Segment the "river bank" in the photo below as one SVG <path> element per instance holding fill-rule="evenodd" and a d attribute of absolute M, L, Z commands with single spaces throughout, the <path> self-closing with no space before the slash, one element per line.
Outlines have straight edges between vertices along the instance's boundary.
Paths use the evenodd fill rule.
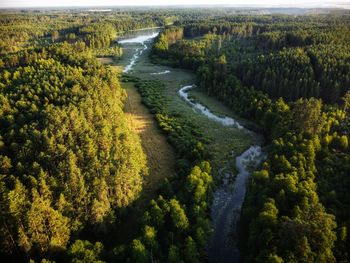
<path fill-rule="evenodd" d="M 220 170 L 221 180 L 220 186 L 215 191 L 211 211 L 211 215 L 213 227 L 213 234 L 211 243 L 209 247 L 209 262 L 215 262 L 226 263 L 239 261 L 239 251 L 237 247 L 236 236 L 238 222 L 242 205 L 245 197 L 247 181 L 250 175 L 249 168 L 258 166 L 263 159 L 263 153 L 260 145 L 252 145 L 240 155 L 235 158 L 235 166 L 238 173 L 233 173 L 228 167 L 224 167 Z M 252 136 L 257 136 L 255 133 L 247 129 L 238 121 L 232 117 L 215 115 L 208 107 L 203 105 L 189 96 L 189 91 L 195 89 L 195 85 L 188 85 L 181 88 L 178 92 L 179 96 L 183 98 L 187 103 L 199 113 L 216 122 L 224 126 L 234 127 Z"/>
<path fill-rule="evenodd" d="M 133 74 L 139 78 L 149 80 L 156 79 L 165 84 L 164 94 L 167 99 L 169 111 L 175 111 L 180 113 L 185 118 L 191 120 L 191 122 L 200 127 L 206 137 L 209 138 L 209 145 L 213 157 L 212 163 L 214 167 L 214 172 L 227 163 L 230 162 L 232 169 L 235 169 L 235 163 L 232 157 L 240 154 L 254 142 L 260 140 L 259 138 L 255 138 L 236 128 L 231 126 L 223 126 L 216 122 L 208 119 L 206 116 L 195 114 L 193 109 L 184 101 L 180 97 L 177 92 L 181 87 L 195 82 L 195 75 L 191 72 L 187 70 L 179 69 L 151 63 L 148 58 L 149 49 L 139 59 L 134 68 Z M 218 115 L 234 116 L 234 113 L 227 107 L 221 104 L 221 108 L 217 109 Z M 203 92 L 202 96 L 207 97 Z"/>
<path fill-rule="evenodd" d="M 216 177 L 219 185 L 215 191 L 211 211 L 212 225 L 214 230 L 209 249 L 209 261 L 216 262 L 237 262 L 239 257 L 238 250 L 235 245 L 234 234 L 238 221 L 241 207 L 245 196 L 246 184 L 250 174 L 249 169 L 252 165 L 258 165 L 263 156 L 260 146 L 261 140 L 260 136 L 245 128 L 249 122 L 244 120 L 244 125 L 235 119 L 235 114 L 229 109 L 214 99 L 208 97 L 206 105 L 196 102 L 189 92 L 194 90 L 195 75 L 191 72 L 181 69 L 176 69 L 151 63 L 148 58 L 151 37 L 147 39 L 140 37 L 141 42 L 137 44 L 131 40 L 126 48 L 134 49 L 134 53 L 130 53 L 124 57 L 124 71 L 144 80 L 156 79 L 165 84 L 164 94 L 167 100 L 169 111 L 179 112 L 182 118 L 185 118 L 200 128 L 209 140 L 208 144 L 212 152 L 212 161 Z M 214 102 L 223 106 L 215 106 L 215 112 L 210 110 Z M 200 93 L 201 98 L 206 98 L 206 94 Z M 197 88 L 195 92 L 200 92 Z"/>

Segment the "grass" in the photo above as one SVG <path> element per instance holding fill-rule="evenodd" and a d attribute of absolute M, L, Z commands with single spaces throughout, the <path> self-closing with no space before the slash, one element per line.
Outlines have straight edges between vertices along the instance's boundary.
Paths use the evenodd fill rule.
<path fill-rule="evenodd" d="M 114 61 L 112 57 L 97 57 L 97 60 L 103 64 L 109 65 L 113 65 Z"/>
<path fill-rule="evenodd" d="M 158 64 L 153 64 L 148 57 L 150 49 L 149 47 L 137 61 L 133 69 L 132 74 L 142 79 L 157 79 L 165 84 L 165 96 L 168 100 L 169 110 L 174 110 L 181 113 L 184 117 L 200 127 L 203 132 L 210 140 L 209 146 L 212 151 L 214 170 L 217 170 L 224 166 L 228 165 L 234 167 L 235 157 L 241 153 L 252 144 L 260 141 L 260 138 L 255 138 L 236 128 L 223 126 L 194 111 L 189 105 L 178 96 L 177 91 L 184 85 L 195 83 L 195 75 L 190 71 L 182 69 L 172 68 Z M 209 108 L 213 112 L 220 116 L 229 116 L 234 118 L 248 127 L 252 127 L 255 125 L 243 119 L 238 118 L 236 114 L 230 109 L 214 98 L 208 96 L 203 92 L 198 89 L 190 90 L 191 96 L 201 103 Z M 124 66 L 128 64 L 137 47 L 141 45 L 134 44 L 124 45 L 122 59 L 118 61 L 118 66 Z M 151 75 L 151 73 L 161 72 L 169 69 L 172 73 L 161 75 Z"/>
<path fill-rule="evenodd" d="M 162 134 L 154 117 L 142 103 L 140 95 L 132 82 L 121 83 L 123 88 L 127 91 L 127 98 L 124 105 L 124 110 L 127 119 L 127 123 L 131 130 L 138 134 L 141 140 L 142 147 L 147 159 L 147 166 L 149 170 L 149 174 L 144 179 L 141 195 L 128 210 L 121 215 L 119 215 L 119 219 L 111 236 L 110 244 L 124 244 L 132 241 L 138 234 L 138 230 L 137 225 L 151 199 L 156 198 L 158 188 L 166 178 L 173 176 L 175 173 L 175 154 L 173 149 L 167 141 L 165 136 Z"/>
<path fill-rule="evenodd" d="M 260 131 L 261 127 L 260 127 L 255 123 L 249 120 L 242 118 L 236 114 L 231 109 L 221 102 L 214 97 L 209 96 L 202 90 L 198 88 L 194 89 L 189 90 L 190 99 L 191 98 L 192 98 L 196 101 L 200 102 L 203 105 L 210 109 L 211 111 L 212 112 L 221 117 L 228 116 L 235 119 L 236 120 L 242 125 L 248 129 L 254 131 Z M 258 138 L 257 137 L 258 141 L 262 141 L 264 139 L 262 138 Z"/>
<path fill-rule="evenodd" d="M 142 195 L 140 199 L 144 203 L 148 204 L 151 199 L 155 197 L 155 193 L 160 184 L 164 181 L 164 179 L 175 174 L 175 154 L 172 148 L 158 127 L 157 123 L 153 116 L 146 107 L 142 104 L 140 95 L 132 83 L 122 83 L 123 88 L 125 88 L 128 95 L 125 103 L 124 110 L 126 114 L 129 127 L 140 136 L 143 149 L 147 157 L 147 161 L 149 170 L 149 176 L 146 177 L 144 182 Z"/>
<path fill-rule="evenodd" d="M 142 79 L 157 79 L 165 84 L 165 96 L 169 103 L 169 110 L 174 110 L 181 113 L 184 117 L 200 127 L 200 128 L 210 140 L 209 148 L 212 149 L 213 159 L 213 163 L 215 170 L 228 165 L 234 167 L 235 157 L 241 153 L 257 140 L 239 129 L 232 127 L 225 127 L 214 121 L 210 120 L 206 117 L 194 111 L 185 101 L 181 99 L 177 93 L 180 88 L 184 85 L 195 83 L 195 76 L 192 72 L 182 69 L 170 68 L 166 66 L 152 64 L 148 58 L 148 51 L 139 60 L 134 69 L 134 74 Z M 212 111 L 221 115 L 236 117 L 234 113 L 229 109 L 216 100 L 207 96 L 203 93 L 199 91 L 194 91 L 191 95 L 197 98 Z M 150 73 L 165 71 L 170 69 L 171 73 L 162 75 L 151 75 Z"/>
<path fill-rule="evenodd" d="M 136 50 L 136 49 L 141 48 L 143 48 L 143 45 L 135 43 L 130 43 L 132 44 L 125 44 L 121 47 L 123 47 L 123 53 L 122 57 L 115 63 L 119 66 L 123 66 L 123 67 L 130 63 L 130 61 Z"/>
<path fill-rule="evenodd" d="M 239 117 L 230 109 L 221 102 L 214 98 L 207 95 L 206 95 L 204 91 L 198 88 L 196 88 L 189 90 L 189 94 L 191 98 L 192 98 L 196 101 L 209 108 L 210 108 L 211 112 L 215 113 L 217 115 L 222 117 L 227 116 L 233 117 L 239 121 L 240 122 L 244 123 L 246 121 L 244 120 L 243 120 Z"/>

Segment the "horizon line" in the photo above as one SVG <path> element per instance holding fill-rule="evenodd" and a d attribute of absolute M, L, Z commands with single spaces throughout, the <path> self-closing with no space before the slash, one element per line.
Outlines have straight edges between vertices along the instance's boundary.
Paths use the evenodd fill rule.
<path fill-rule="evenodd" d="M 155 8 L 178 7 L 184 7 L 189 8 L 194 7 L 198 8 L 199 7 L 205 8 L 212 7 L 210 8 L 217 7 L 244 8 L 283 8 L 290 9 L 294 8 L 301 9 L 350 9 L 350 3 L 339 3 L 337 4 L 323 4 L 317 5 L 319 4 L 301 5 L 269 5 L 263 4 L 259 5 L 241 4 L 179 4 L 173 4 L 141 5 L 65 5 L 47 6 L 43 5 L 39 6 L 6 6 L 4 7 L 0 6 L 0 9 L 24 9 L 47 8 L 45 9 L 52 8 L 95 8 L 99 9 L 108 8 L 135 8 L 140 7 Z"/>

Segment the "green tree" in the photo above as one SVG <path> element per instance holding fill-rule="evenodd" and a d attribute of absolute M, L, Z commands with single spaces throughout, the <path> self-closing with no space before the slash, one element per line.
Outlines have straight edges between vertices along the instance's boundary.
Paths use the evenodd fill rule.
<path fill-rule="evenodd" d="M 185 262 L 192 263 L 196 263 L 200 262 L 198 256 L 199 258 L 199 256 L 195 241 L 189 236 L 190 237 L 187 237 L 185 241 L 184 256 Z"/>
<path fill-rule="evenodd" d="M 99 242 L 97 242 L 93 244 L 86 240 L 77 240 L 69 247 L 68 251 L 68 255 L 70 258 L 71 262 L 76 263 L 102 263 L 105 261 L 101 260 L 101 259 L 104 252 L 103 244 Z"/>
<path fill-rule="evenodd" d="M 175 227 L 176 228 L 182 231 L 183 231 L 187 230 L 189 226 L 189 222 L 185 212 L 178 201 L 176 199 L 172 199 L 169 201 L 170 211 L 170 215 L 172 219 L 172 222 Z"/>
<path fill-rule="evenodd" d="M 146 263 L 150 261 L 150 257 L 149 252 L 145 247 L 143 243 L 138 239 L 134 239 L 131 246 L 131 251 L 132 255 L 131 256 L 132 262 L 139 263 Z"/>
<path fill-rule="evenodd" d="M 153 262 L 154 254 L 156 254 L 158 247 L 158 243 L 157 238 L 156 236 L 157 232 L 154 227 L 153 227 L 146 225 L 144 228 L 143 239 L 146 246 L 150 248 L 151 260 Z"/>
<path fill-rule="evenodd" d="M 65 248 L 70 236 L 69 218 L 65 217 L 59 212 L 51 207 L 49 200 L 46 200 L 42 197 L 33 189 L 33 201 L 27 215 L 28 227 L 26 234 L 30 241 L 32 245 L 36 247 L 42 253 L 47 251 L 53 249 Z"/>
<path fill-rule="evenodd" d="M 179 248 L 174 245 L 172 245 L 169 247 L 168 258 L 169 263 L 179 263 L 184 262 L 181 259 Z"/>
<path fill-rule="evenodd" d="M 297 129 L 301 132 L 307 132 L 312 134 L 316 134 L 320 133 L 325 121 L 324 117 L 321 110 L 322 106 L 322 102 L 314 98 L 309 99 L 301 99 L 297 100 L 293 106 L 292 111 L 292 117 L 293 123 Z"/>
<path fill-rule="evenodd" d="M 56 29 L 55 31 L 52 31 L 51 34 L 51 38 L 52 42 L 55 42 L 59 39 L 60 35 L 59 37 L 59 33 Z"/>

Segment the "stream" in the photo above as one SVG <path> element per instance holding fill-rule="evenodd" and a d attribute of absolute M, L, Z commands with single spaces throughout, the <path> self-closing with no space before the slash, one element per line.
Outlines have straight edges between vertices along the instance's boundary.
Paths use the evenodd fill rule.
<path fill-rule="evenodd" d="M 208 249 L 209 261 L 213 263 L 226 263 L 239 262 L 239 251 L 237 247 L 237 237 L 236 230 L 239 220 L 240 213 L 246 192 L 246 184 L 249 178 L 251 169 L 258 166 L 264 158 L 264 153 L 259 145 L 252 145 L 240 155 L 236 157 L 235 162 L 237 171 L 237 175 L 229 171 L 228 167 L 222 167 L 219 172 L 222 182 L 219 187 L 215 190 L 213 197 L 213 202 L 211 208 L 211 216 L 213 227 L 213 235 Z M 218 116 L 203 105 L 190 98 L 188 91 L 196 87 L 195 85 L 185 85 L 178 92 L 179 96 L 182 98 L 199 114 L 205 115 L 207 118 L 219 123 L 224 126 L 231 126 L 241 130 L 252 136 L 259 136 L 253 132 L 247 129 L 235 119 L 227 116 Z M 135 49 L 135 52 L 132 56 L 129 62 L 124 68 L 123 72 L 130 72 L 141 55 L 148 48 L 146 44 L 159 34 L 159 30 L 148 30 L 146 31 L 131 32 L 131 34 L 118 41 L 123 46 Z M 168 70 L 163 70 L 165 71 L 150 73 L 152 75 L 160 75 L 172 73 Z"/>
<path fill-rule="evenodd" d="M 239 251 L 237 247 L 237 227 L 239 220 L 240 211 L 243 203 L 246 191 L 246 184 L 250 175 L 250 170 L 259 165 L 264 157 L 261 147 L 258 145 L 252 145 L 240 155 L 236 157 L 235 163 L 238 172 L 236 176 L 230 172 L 221 172 L 222 185 L 214 191 L 213 202 L 211 209 L 211 215 L 213 227 L 213 234 L 209 249 L 209 262 L 215 262 L 226 263 L 239 262 Z M 239 129 L 243 130 L 249 134 L 254 135 L 254 133 L 243 126 L 236 120 L 228 116 L 222 117 L 215 114 L 206 107 L 190 98 L 187 92 L 191 89 L 195 88 L 195 85 L 188 85 L 181 88 L 178 93 L 195 111 L 225 126 L 233 126 Z"/>
<path fill-rule="evenodd" d="M 118 43 L 122 45 L 122 48 L 125 44 L 129 45 L 131 44 L 135 44 L 138 46 L 135 50 L 135 52 L 130 60 L 129 64 L 128 64 L 124 67 L 123 72 L 126 73 L 130 72 L 133 68 L 137 60 L 148 47 L 146 43 L 157 37 L 159 33 L 159 29 L 148 29 L 146 30 L 142 30 L 133 32 L 130 34 L 125 35 L 123 39 L 118 40 Z"/>

